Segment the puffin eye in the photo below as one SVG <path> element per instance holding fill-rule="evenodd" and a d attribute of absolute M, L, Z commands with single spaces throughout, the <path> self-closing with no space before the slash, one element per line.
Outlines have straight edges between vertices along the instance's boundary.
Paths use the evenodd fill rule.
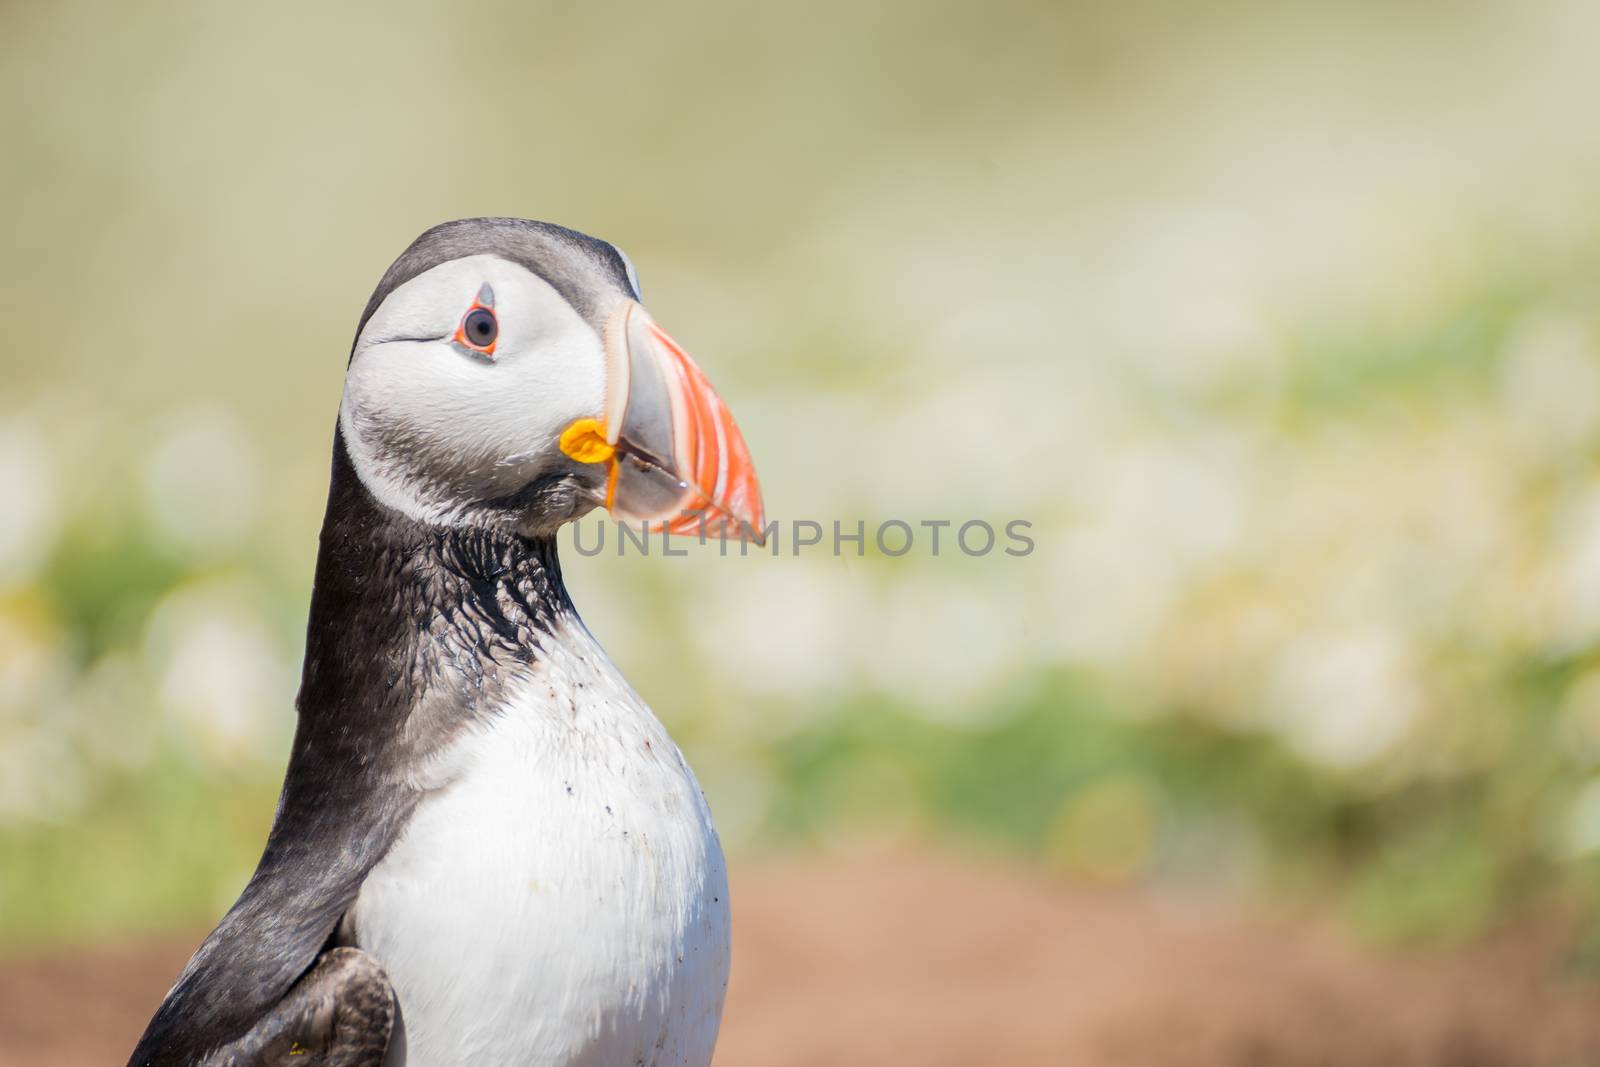
<path fill-rule="evenodd" d="M 488 308 L 479 306 L 470 310 L 463 319 L 459 331 L 460 339 L 469 346 L 487 353 L 492 352 L 493 346 L 498 334 L 498 324 L 494 312 Z"/>

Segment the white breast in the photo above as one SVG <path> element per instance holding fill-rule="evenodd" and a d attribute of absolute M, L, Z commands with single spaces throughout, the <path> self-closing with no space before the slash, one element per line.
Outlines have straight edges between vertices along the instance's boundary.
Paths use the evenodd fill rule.
<path fill-rule="evenodd" d="M 400 839 L 366 881 L 351 915 L 354 941 L 380 959 L 396 989 L 404 1031 L 388 1062 L 414 1067 L 466 1064 L 619 1067 L 703 1067 L 710 1062 L 730 964 L 727 871 L 701 790 L 674 743 L 579 623 L 553 641 L 498 715 L 463 736 L 427 771 L 429 792 Z"/>

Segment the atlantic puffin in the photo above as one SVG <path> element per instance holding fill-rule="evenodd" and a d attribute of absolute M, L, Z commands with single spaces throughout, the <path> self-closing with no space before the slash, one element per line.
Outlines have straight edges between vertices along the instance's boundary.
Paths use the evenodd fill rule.
<path fill-rule="evenodd" d="M 512 218 L 476 218 L 442 224 L 420 235 L 386 271 L 362 313 L 347 366 L 311 599 L 296 732 L 277 810 L 259 865 L 237 901 L 188 962 L 138 1042 L 129 1065 L 547 1065 L 609 1067 L 706 1067 L 718 1032 L 730 960 L 730 912 L 725 862 L 705 797 L 678 748 L 580 621 L 561 578 L 556 531 L 597 506 L 650 530 L 760 538 L 763 506 L 749 453 L 733 419 L 698 367 L 644 309 L 632 264 L 611 244 L 556 225 Z"/>

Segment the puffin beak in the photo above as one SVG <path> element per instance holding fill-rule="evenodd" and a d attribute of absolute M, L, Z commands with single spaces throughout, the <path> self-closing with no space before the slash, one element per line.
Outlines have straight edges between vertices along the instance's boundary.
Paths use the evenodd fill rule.
<path fill-rule="evenodd" d="M 607 465 L 604 504 L 615 520 L 655 523 L 673 533 L 745 538 L 763 543 L 764 517 L 759 487 L 746 444 L 725 405 L 692 359 L 634 300 L 625 300 L 609 320 L 604 339 L 607 364 L 606 409 L 600 422 L 581 418 L 562 433 L 561 450 L 577 461 Z"/>

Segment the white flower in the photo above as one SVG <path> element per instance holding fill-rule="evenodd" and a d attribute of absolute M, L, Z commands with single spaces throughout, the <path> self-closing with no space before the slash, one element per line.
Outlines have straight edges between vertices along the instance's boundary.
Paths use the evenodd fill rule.
<path fill-rule="evenodd" d="M 1311 632 L 1294 641 L 1280 659 L 1269 686 L 1266 719 L 1305 758 L 1333 768 L 1350 768 L 1369 762 L 1387 751 L 1408 732 L 1421 706 L 1421 690 L 1408 649 L 1399 637 L 1382 629 L 1371 627 L 1341 631 Z"/>
<path fill-rule="evenodd" d="M 45 444 L 33 430 L 19 422 L 0 424 L 0 497 L 5 503 L 0 509 L 0 588 L 20 583 L 34 574 L 52 548 L 60 521 L 56 473 Z"/>
<path fill-rule="evenodd" d="M 273 762 L 282 757 L 281 748 L 293 727 L 293 670 L 259 615 L 259 600 L 248 587 L 219 581 L 180 589 L 168 596 L 153 613 L 147 633 L 147 651 L 158 679 L 159 696 L 170 726 L 185 744 L 207 764 L 218 769 Z"/>
<path fill-rule="evenodd" d="M 233 546 L 248 533 L 256 519 L 262 476 L 253 446 L 234 417 L 222 409 L 186 412 L 174 419 L 150 453 L 145 472 L 146 501 L 151 521 L 165 540 L 188 555 L 211 553 Z"/>

